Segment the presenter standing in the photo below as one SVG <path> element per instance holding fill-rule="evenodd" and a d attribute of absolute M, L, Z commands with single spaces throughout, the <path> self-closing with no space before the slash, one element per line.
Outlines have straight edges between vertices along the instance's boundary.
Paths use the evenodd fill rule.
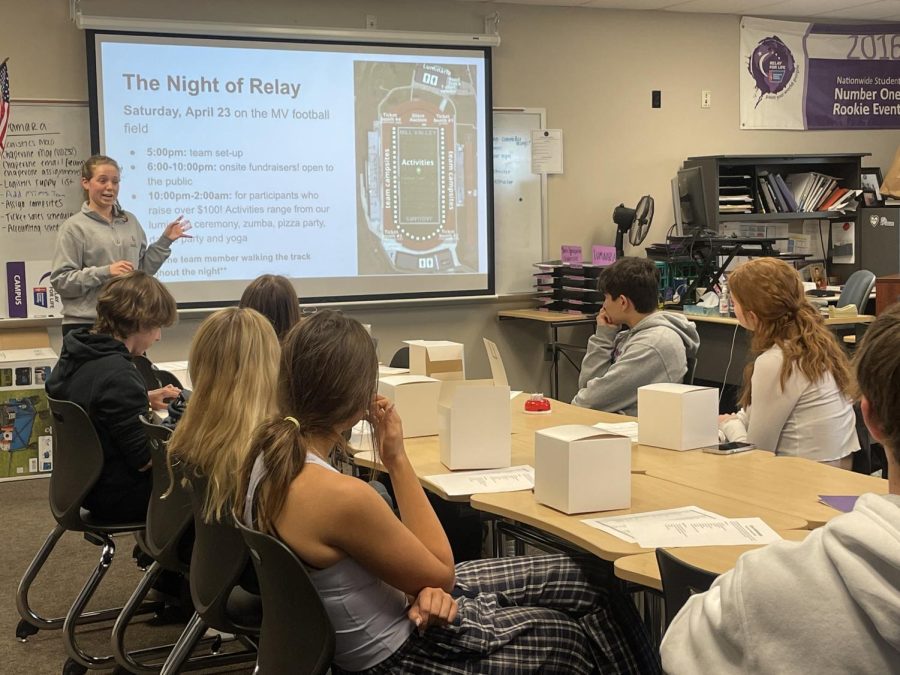
<path fill-rule="evenodd" d="M 92 326 L 96 318 L 96 303 L 99 289 L 108 279 L 138 270 L 153 276 L 169 256 L 171 243 L 183 237 L 190 237 L 186 232 L 191 225 L 180 216 L 169 224 L 156 242 L 148 246 L 146 234 L 136 217 L 119 206 L 120 167 L 113 158 L 95 154 L 82 164 L 82 185 L 87 198 L 80 211 L 72 216 L 62 225 L 57 239 L 50 281 L 62 298 L 63 310 L 63 335 L 78 328 Z"/>

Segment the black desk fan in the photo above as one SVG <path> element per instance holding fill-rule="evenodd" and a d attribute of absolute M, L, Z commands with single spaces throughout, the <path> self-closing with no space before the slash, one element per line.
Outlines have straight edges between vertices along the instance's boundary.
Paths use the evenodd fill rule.
<path fill-rule="evenodd" d="M 634 209 L 628 208 L 621 204 L 614 209 L 613 220 L 617 227 L 615 245 L 617 259 L 624 256 L 624 235 L 628 234 L 629 243 L 633 246 L 640 245 L 648 234 L 654 212 L 654 199 L 649 195 L 642 196 Z"/>

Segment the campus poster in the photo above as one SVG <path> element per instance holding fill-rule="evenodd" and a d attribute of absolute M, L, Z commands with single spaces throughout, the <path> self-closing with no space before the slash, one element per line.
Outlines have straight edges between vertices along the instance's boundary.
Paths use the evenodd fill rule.
<path fill-rule="evenodd" d="M 744 17 L 741 22 L 740 45 L 740 104 L 742 129 L 885 129 L 900 128 L 900 23 L 841 25 L 780 21 Z"/>

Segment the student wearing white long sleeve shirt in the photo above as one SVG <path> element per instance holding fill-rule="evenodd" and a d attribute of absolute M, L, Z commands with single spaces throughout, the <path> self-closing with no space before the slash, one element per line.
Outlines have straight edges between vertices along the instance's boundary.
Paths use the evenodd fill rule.
<path fill-rule="evenodd" d="M 739 266 L 728 278 L 737 317 L 742 326 L 754 333 L 751 350 L 759 355 L 745 371 L 741 397 L 742 409 L 735 415 L 722 415 L 719 427 L 728 441 L 746 441 L 781 455 L 794 455 L 851 468 L 853 452 L 860 448 L 855 428 L 855 417 L 848 393 L 850 383 L 849 362 L 833 334 L 825 327 L 816 309 L 807 302 L 798 273 L 784 262 L 771 258 L 759 258 Z"/>
<path fill-rule="evenodd" d="M 884 445 L 889 467 L 888 495 L 865 494 L 857 502 L 854 510 L 813 531 L 803 542 L 783 541 L 742 555 L 734 569 L 718 578 L 708 592 L 692 596 L 669 626 L 660 649 L 664 670 L 671 675 L 703 673 L 815 673 L 819 675 L 854 673 L 900 673 L 900 386 L 900 305 L 895 305 L 872 324 L 857 351 L 857 373 L 863 417 L 873 438 Z"/>

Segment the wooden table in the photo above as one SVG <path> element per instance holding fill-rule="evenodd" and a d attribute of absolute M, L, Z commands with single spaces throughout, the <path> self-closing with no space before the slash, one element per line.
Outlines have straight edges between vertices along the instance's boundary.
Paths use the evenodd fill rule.
<path fill-rule="evenodd" d="M 666 551 L 680 560 L 703 570 L 719 575 L 733 569 L 739 557 L 749 551 L 764 547 L 757 545 L 740 545 L 738 546 L 712 546 L 667 548 Z M 661 579 L 655 552 L 619 557 L 614 563 L 615 576 L 623 580 L 633 582 L 643 586 L 662 591 Z M 784 540 L 801 541 L 811 532 L 807 530 L 787 530 L 777 532 Z"/>
<path fill-rule="evenodd" d="M 524 403 L 528 395 L 522 393 L 510 402 L 512 435 L 511 440 L 511 465 L 534 465 L 534 431 L 564 424 L 583 424 L 635 422 L 636 418 L 584 408 L 552 400 L 551 412 L 547 414 L 529 414 L 524 412 Z M 643 473 L 657 471 L 664 474 L 671 463 L 675 462 L 681 466 L 732 464 L 737 465 L 770 460 L 775 456 L 768 451 L 756 450 L 727 456 L 710 454 L 697 450 L 681 452 L 648 446 L 632 444 L 632 473 Z M 432 475 L 449 473 L 449 469 L 440 461 L 440 444 L 438 435 L 405 439 L 406 450 L 417 476 L 424 487 L 447 501 L 468 502 L 468 495 L 449 496 L 440 488 L 424 477 Z M 384 471 L 384 467 L 370 453 L 362 452 L 354 455 L 354 462 L 360 466 Z"/>
<path fill-rule="evenodd" d="M 841 512 L 818 502 L 819 495 L 858 495 L 868 492 L 883 494 L 888 493 L 888 481 L 844 470 L 801 458 L 781 456 L 765 461 L 737 463 L 721 462 L 690 465 L 674 461 L 663 469 L 651 468 L 647 475 L 777 510 L 806 520 L 811 528 L 819 527 L 840 514 Z"/>
<path fill-rule="evenodd" d="M 580 521 L 587 518 L 607 517 L 694 505 L 730 518 L 759 517 L 776 531 L 806 528 L 806 520 L 756 505 L 641 474 L 632 474 L 632 505 L 629 509 L 570 515 L 537 503 L 531 491 L 472 495 L 471 504 L 475 509 L 527 525 L 558 537 L 605 560 L 613 561 L 620 557 L 644 552 L 648 550 L 590 526 Z"/>
<path fill-rule="evenodd" d="M 547 347 L 550 351 L 551 384 L 550 393 L 551 398 L 556 399 L 559 395 L 559 356 L 569 352 L 584 353 L 587 340 L 581 345 L 571 345 L 560 341 L 558 332 L 560 327 L 570 327 L 580 325 L 593 325 L 596 321 L 596 315 L 579 314 L 531 309 L 499 310 L 498 315 L 499 321 L 514 319 L 534 321 L 545 324 L 548 329 L 548 338 Z"/>

